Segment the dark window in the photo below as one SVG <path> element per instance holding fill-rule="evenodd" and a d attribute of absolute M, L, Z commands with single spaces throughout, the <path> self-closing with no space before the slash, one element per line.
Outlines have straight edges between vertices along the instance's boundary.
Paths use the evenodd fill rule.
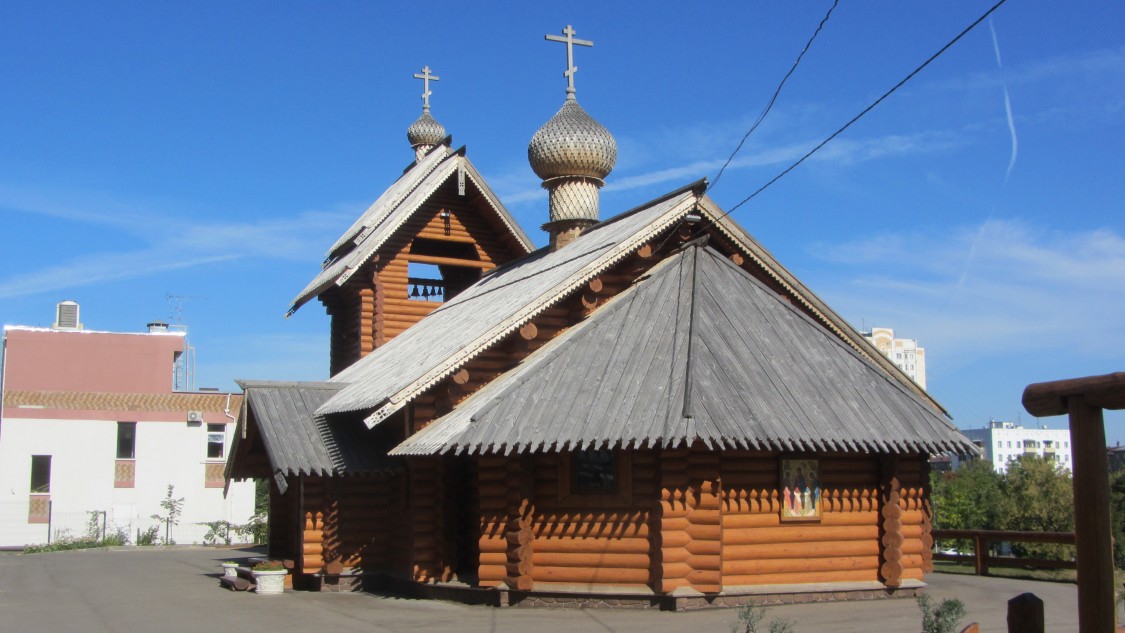
<path fill-rule="evenodd" d="M 117 446 L 116 459 L 135 459 L 136 422 L 118 422 L 117 431 Z"/>
<path fill-rule="evenodd" d="M 618 488 L 617 460 L 613 451 L 606 449 L 577 451 L 573 454 L 572 473 L 572 492 L 579 493 L 615 493 Z"/>
<path fill-rule="evenodd" d="M 30 493 L 50 493 L 51 455 L 33 455 L 31 465 L 31 478 Z"/>
<path fill-rule="evenodd" d="M 225 430 L 225 425 L 221 424 L 207 424 L 207 459 L 224 459 Z"/>

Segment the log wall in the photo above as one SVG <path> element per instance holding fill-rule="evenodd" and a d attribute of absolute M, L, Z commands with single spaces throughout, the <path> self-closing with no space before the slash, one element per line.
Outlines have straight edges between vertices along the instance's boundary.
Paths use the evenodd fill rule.
<path fill-rule="evenodd" d="M 334 568 L 359 568 L 365 570 L 394 570 L 402 568 L 402 554 L 397 554 L 395 525 L 401 504 L 400 483 L 395 475 L 371 475 L 327 478 L 323 477 L 304 477 L 304 496 L 301 569 L 303 573 L 316 573 Z"/>

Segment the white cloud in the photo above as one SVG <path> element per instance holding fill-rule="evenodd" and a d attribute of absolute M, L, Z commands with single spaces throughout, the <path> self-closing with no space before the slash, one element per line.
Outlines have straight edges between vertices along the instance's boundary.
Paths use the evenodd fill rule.
<path fill-rule="evenodd" d="M 1016 220 L 993 220 L 976 227 L 963 227 L 952 232 L 924 231 L 883 235 L 836 245 L 818 245 L 814 250 L 817 257 L 833 262 L 836 278 L 825 298 L 856 321 L 889 323 L 909 337 L 920 339 L 949 358 L 969 359 L 1008 351 L 1082 354 L 1099 358 L 1120 357 L 1125 326 L 1125 238 L 1108 229 L 1069 232 L 1037 228 Z"/>
<path fill-rule="evenodd" d="M 939 90 L 968 90 L 997 89 L 1005 82 L 1012 86 L 1049 82 L 1056 83 L 1061 79 L 1091 77 L 1100 81 L 1111 75 L 1119 75 L 1125 72 L 1125 48 L 1086 51 L 1035 62 L 1014 67 L 1010 65 L 1003 70 L 1003 77 L 995 72 L 981 72 L 943 81 L 938 81 L 927 84 L 927 88 Z"/>
<path fill-rule="evenodd" d="M 292 216 L 251 222 L 232 223 L 198 219 L 200 213 L 188 217 L 154 209 L 146 203 L 121 201 L 112 196 L 92 194 L 48 196 L 37 192 L 0 186 L 0 207 L 13 212 L 57 218 L 61 222 L 102 226 L 122 233 L 121 243 L 137 245 L 134 249 L 110 252 L 86 252 L 37 270 L 15 271 L 8 268 L 6 277 L 0 277 L 0 299 L 83 287 L 111 281 L 148 277 L 174 270 L 239 259 L 318 261 L 321 257 L 320 249 L 330 243 L 341 226 L 346 226 L 358 205 L 339 205 L 331 211 L 306 211 Z"/>

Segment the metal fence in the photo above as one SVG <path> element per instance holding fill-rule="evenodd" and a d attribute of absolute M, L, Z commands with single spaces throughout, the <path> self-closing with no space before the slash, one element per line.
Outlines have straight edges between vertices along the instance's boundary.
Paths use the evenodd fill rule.
<path fill-rule="evenodd" d="M 129 545 L 200 544 L 246 544 L 254 542 L 254 534 L 240 532 L 221 522 L 212 525 L 180 522 L 176 525 L 170 525 L 147 516 L 138 516 L 133 512 L 115 514 L 113 509 L 78 512 L 58 512 L 48 503 L 46 515 L 31 517 L 27 502 L 0 502 L 0 547 L 17 548 L 29 545 L 55 543 L 64 539 L 85 539 L 104 540 L 115 537 Z"/>

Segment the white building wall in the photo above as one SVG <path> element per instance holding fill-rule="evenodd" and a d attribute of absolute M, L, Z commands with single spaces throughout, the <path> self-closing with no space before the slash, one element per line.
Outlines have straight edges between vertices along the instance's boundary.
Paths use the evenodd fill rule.
<path fill-rule="evenodd" d="M 913 339 L 903 339 L 895 338 L 893 329 L 876 327 L 867 332 L 862 332 L 863 336 L 922 388 L 926 390 L 926 368 L 925 349 L 918 346 L 917 341 Z"/>
<path fill-rule="evenodd" d="M 1017 424 L 997 422 L 995 427 L 962 430 L 963 435 L 978 443 L 985 453 L 981 458 L 991 462 L 995 471 L 999 473 L 1005 473 L 1009 464 L 1020 456 L 1029 453 L 1053 460 L 1059 466 L 1068 471 L 1072 470 L 1072 457 L 1069 429 L 1046 429 L 1024 428 Z"/>
<path fill-rule="evenodd" d="M 153 514 L 167 514 L 158 504 L 166 498 L 168 484 L 174 486 L 173 497 L 185 499 L 179 525 L 172 529 L 172 539 L 181 544 L 201 542 L 208 528 L 197 523 L 220 520 L 244 524 L 253 514 L 254 482 L 233 482 L 225 500 L 222 488 L 207 488 L 205 482 L 207 424 L 137 421 L 135 452 L 135 488 L 114 488 L 118 422 L 98 420 L 57 420 L 4 418 L 0 437 L 0 546 L 17 546 L 48 541 L 47 524 L 28 524 L 32 455 L 51 455 L 52 540 L 62 530 L 69 530 L 72 536 L 84 536 L 90 511 L 106 511 L 110 528 L 123 527 L 134 541 L 138 531 L 157 524 Z M 225 424 L 225 454 L 229 449 L 235 425 Z"/>

